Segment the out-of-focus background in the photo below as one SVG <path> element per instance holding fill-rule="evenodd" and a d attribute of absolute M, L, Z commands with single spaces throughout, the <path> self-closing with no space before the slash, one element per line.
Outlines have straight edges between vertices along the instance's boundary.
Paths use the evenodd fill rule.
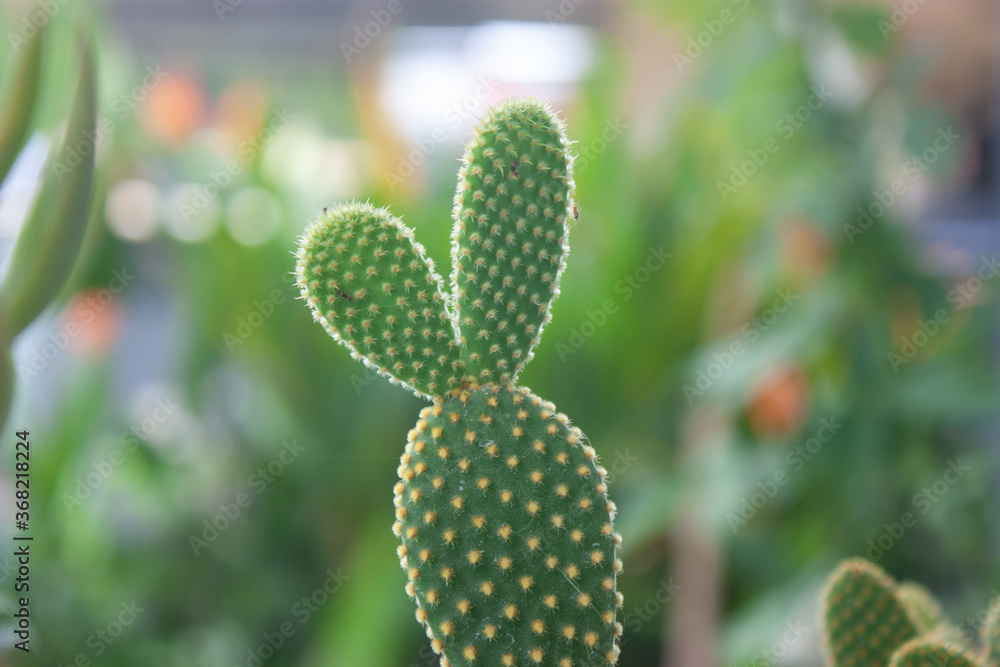
<path fill-rule="evenodd" d="M 926 582 L 966 631 L 1000 594 L 998 319 L 1000 228 L 998 10 L 993 1 L 687 0 L 329 0 L 4 0 L 1 34 L 13 40 L 38 20 L 49 24 L 42 123 L 0 193 L 0 258 L 7 252 L 34 195 L 49 143 L 72 87 L 74 26 L 82 20 L 97 37 L 100 86 L 99 191 L 81 262 L 62 300 L 16 341 L 17 395 L 0 443 L 0 665 L 431 667 L 436 664 L 406 596 L 395 553 L 390 492 L 405 436 L 422 402 L 363 370 L 312 321 L 290 281 L 296 235 L 324 205 L 349 198 L 391 206 L 446 268 L 451 201 L 462 144 L 478 114 L 509 95 L 532 94 L 549 101 L 565 120 L 574 143 L 580 215 L 555 317 L 521 381 L 564 411 L 589 435 L 610 472 L 624 545 L 622 666 L 821 665 L 815 601 L 825 574 L 843 557 L 866 555 L 896 576 Z M 33 432 L 32 654 L 13 651 L 13 431 Z"/>

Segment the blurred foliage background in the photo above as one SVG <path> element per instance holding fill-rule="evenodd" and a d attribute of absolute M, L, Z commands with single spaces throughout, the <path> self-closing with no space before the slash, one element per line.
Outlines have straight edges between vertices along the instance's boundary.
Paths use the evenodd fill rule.
<path fill-rule="evenodd" d="M 17 399 L 0 441 L 0 664 L 55 665 L 430 667 L 436 664 L 406 598 L 390 529 L 397 460 L 421 401 L 365 373 L 314 324 L 291 283 L 292 248 L 307 220 L 332 201 L 355 198 L 393 207 L 445 268 L 457 158 L 474 118 L 506 95 L 536 94 L 560 110 L 576 143 L 579 216 L 555 317 L 522 382 L 555 403 L 589 435 L 610 471 L 625 545 L 623 666 L 820 665 L 815 599 L 826 571 L 843 557 L 867 555 L 898 577 L 925 581 L 967 630 L 1000 589 L 997 281 L 1000 246 L 996 103 L 998 19 L 994 2 L 789 0 L 545 0 L 541 2 L 176 0 L 4 0 L 2 29 L 12 45 L 35 22 L 48 23 L 43 119 L 0 193 L 0 258 L 8 251 L 35 193 L 50 138 L 71 90 L 73 25 L 82 20 L 97 37 L 102 129 L 96 138 L 100 185 L 83 255 L 63 299 L 16 341 Z M 32 433 L 32 653 L 13 651 L 13 446 L 18 428 Z"/>

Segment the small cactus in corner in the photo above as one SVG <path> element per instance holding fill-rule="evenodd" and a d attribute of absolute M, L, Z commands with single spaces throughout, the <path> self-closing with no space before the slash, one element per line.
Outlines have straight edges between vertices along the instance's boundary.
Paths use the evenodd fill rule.
<path fill-rule="evenodd" d="M 568 251 L 568 221 L 574 214 L 572 160 L 564 127 L 547 106 L 530 99 L 510 101 L 492 110 L 478 125 L 464 155 L 454 200 L 450 292 L 411 230 L 385 209 L 354 203 L 325 210 L 303 235 L 297 257 L 297 283 L 316 320 L 359 361 L 430 402 L 409 434 L 398 470 L 393 531 L 403 542 L 397 551 L 407 578 L 406 591 L 417 603 L 417 615 L 443 665 L 549 665 L 562 667 L 617 663 L 621 626 L 615 615 L 623 600 L 617 589 L 619 535 L 613 529 L 615 506 L 607 497 L 606 472 L 583 433 L 549 402 L 516 385 L 518 374 L 532 357 L 557 295 Z"/>
<path fill-rule="evenodd" d="M 997 667 L 1000 662 L 1000 617 L 994 608 L 980 630 L 979 646 L 971 646 L 958 629 L 949 624 L 938 603 L 926 588 L 913 582 L 897 583 L 878 566 L 864 559 L 851 559 L 841 564 L 830 577 L 822 597 L 821 612 L 824 650 L 830 667 Z"/>

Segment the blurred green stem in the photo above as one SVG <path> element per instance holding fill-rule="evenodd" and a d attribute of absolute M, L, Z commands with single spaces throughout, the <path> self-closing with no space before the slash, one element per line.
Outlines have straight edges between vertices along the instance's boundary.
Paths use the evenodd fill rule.
<path fill-rule="evenodd" d="M 41 45 L 44 29 L 38 29 L 29 41 L 23 53 L 13 57 L 7 74 L 4 79 L 5 84 L 0 112 L 0 182 L 3 181 L 21 150 L 29 134 L 30 122 L 38 95 L 41 64 Z"/>
<path fill-rule="evenodd" d="M 14 371 L 8 343 L 0 331 L 0 428 L 4 427 L 13 397 L 13 375 Z"/>
<path fill-rule="evenodd" d="M 52 152 L 43 184 L 33 209 L 14 246 L 0 290 L 0 309 L 8 335 L 13 338 L 44 310 L 64 287 L 79 254 L 90 211 L 94 174 L 94 150 L 93 139 L 96 121 L 95 76 L 89 39 L 82 34 L 79 78 L 64 136 Z"/>

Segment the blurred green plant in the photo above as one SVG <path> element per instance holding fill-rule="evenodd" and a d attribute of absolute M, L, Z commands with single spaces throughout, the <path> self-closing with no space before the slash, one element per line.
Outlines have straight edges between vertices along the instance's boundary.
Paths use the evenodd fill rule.
<path fill-rule="evenodd" d="M 807 603 L 833 561 L 864 550 L 951 458 L 971 459 L 974 470 L 886 554 L 882 566 L 933 585 L 956 611 L 975 605 L 984 582 L 997 580 L 998 527 L 991 509 L 995 448 L 980 446 L 995 429 L 975 431 L 981 415 L 995 414 L 995 362 L 987 352 L 996 319 L 985 307 L 969 307 L 897 374 L 886 362 L 886 352 L 945 301 L 949 288 L 922 265 L 920 247 L 895 221 L 898 205 L 851 244 L 843 232 L 869 204 L 892 154 L 916 154 L 943 119 L 920 94 L 920 62 L 893 40 L 882 40 L 873 15 L 825 16 L 829 3 L 642 2 L 616 3 L 610 24 L 595 28 L 597 51 L 581 87 L 568 86 L 564 106 L 574 132 L 574 180 L 583 203 L 559 300 L 569 317 L 556 317 L 521 381 L 556 403 L 597 442 L 604 442 L 629 568 L 615 583 L 630 603 L 617 614 L 625 627 L 620 664 L 652 666 L 678 645 L 681 633 L 719 648 L 718 664 L 745 664 Z M 379 168 L 359 159 L 347 169 L 316 166 L 315 154 L 332 143 L 380 151 L 395 160 L 402 147 L 380 144 L 391 131 L 342 70 L 312 52 L 262 62 L 229 48 L 217 57 L 175 72 L 105 138 L 102 162 L 111 185 L 139 179 L 154 192 L 155 222 L 140 239 L 109 228 L 77 285 L 100 285 L 123 264 L 139 274 L 132 289 L 103 312 L 128 324 L 108 334 L 109 352 L 85 358 L 74 345 L 23 405 L 50 449 L 34 463 L 40 576 L 35 617 L 40 649 L 26 664 L 72 664 L 124 600 L 154 601 L 138 623 L 99 658 L 104 665 L 247 664 L 248 655 L 334 563 L 352 579 L 266 665 L 429 665 L 437 662 L 394 577 L 379 576 L 396 560 L 379 493 L 396 483 L 397 438 L 421 402 L 355 365 L 292 300 L 288 248 L 303 221 L 327 201 L 367 193 L 419 231 L 438 267 L 448 255 L 448 208 L 459 149 L 448 140 L 411 181 L 414 197 L 379 186 Z M 257 131 L 223 124 L 218 112 L 230 91 L 249 82 L 268 92 L 260 111 L 287 104 L 301 119 L 253 157 L 206 211 L 202 240 L 178 242 L 176 193 L 226 167 L 218 130 L 237 142 Z M 746 184 L 722 202 L 716 185 L 774 133 L 774 122 L 799 107 L 822 81 L 829 37 L 843 33 L 868 87 L 861 99 L 836 96 L 814 114 Z M 684 507 L 705 509 L 725 553 L 719 564 L 719 635 L 690 632 L 695 604 L 659 594 L 668 580 L 708 604 L 676 562 L 683 538 L 671 530 Z M 187 542 L 293 434 L 307 447 L 308 464 L 291 466 L 203 555 L 194 558 Z M 104 114 L 116 119 L 114 101 L 131 98 L 151 51 L 117 47 L 117 20 L 100 21 Z M 752 328 L 755 343 L 691 406 L 680 389 L 735 341 L 749 342 L 739 327 L 767 314 L 776 293 L 787 290 L 802 297 L 769 329 Z M 231 223 L 265 216 L 231 205 L 246 190 L 267 191 L 280 206 L 280 232 L 253 248 L 225 232 Z M 671 35 L 697 34 L 726 8 L 747 7 L 680 77 L 669 75 Z M 149 416 L 142 395 L 164 393 L 183 406 L 170 421 L 125 451 L 118 439 Z M 184 78 L 200 93 L 180 144 L 158 139 L 148 120 L 191 103 L 173 84 Z M 735 533 L 724 520 L 779 470 L 788 482 Z M 233 350 L 223 341 L 276 288 L 286 295 L 270 318 Z M 132 452 L 82 505 L 67 511 L 64 501 L 115 451 Z M 822 664 L 812 632 L 784 659 L 795 664 Z M 842 427 L 818 452 L 797 453 L 831 416 Z M 73 42 L 49 31 L 45 66 L 66 61 Z M 652 248 L 671 255 L 647 281 L 630 285 Z M 43 103 L 32 122 L 48 128 L 66 106 L 64 96 Z M 779 363 L 795 381 L 756 382 Z M 304 171 L 338 184 L 334 191 L 303 184 Z"/>
<path fill-rule="evenodd" d="M 995 666 L 1000 658 L 996 641 L 1000 628 L 1000 615 L 997 608 L 990 609 L 987 619 L 980 629 L 980 646 L 970 645 L 959 631 L 950 624 L 941 612 L 940 606 L 927 589 L 913 582 L 898 584 L 875 564 L 863 559 L 851 559 L 841 564 L 831 575 L 822 597 L 822 622 L 824 633 L 824 650 L 832 667 L 929 667 L 942 665 L 980 667 Z"/>
<path fill-rule="evenodd" d="M 622 626 L 615 619 L 623 600 L 617 590 L 619 536 L 612 529 L 615 505 L 607 499 L 606 471 L 583 435 L 554 405 L 515 385 L 519 372 L 532 357 L 556 297 L 568 250 L 568 222 L 576 213 L 571 158 L 564 126 L 545 105 L 529 99 L 507 101 L 482 119 L 466 149 L 453 208 L 452 294 L 444 294 L 442 280 L 411 230 L 386 210 L 366 204 L 347 204 L 323 213 L 301 239 L 296 275 L 302 294 L 317 321 L 358 360 L 434 404 L 422 410 L 415 428 L 409 432 L 394 491 L 400 563 L 408 575 L 407 594 L 417 600 L 417 620 L 423 625 L 442 664 L 586 664 L 595 653 L 615 665 Z"/>
<path fill-rule="evenodd" d="M 59 294 L 69 279 L 83 243 L 93 195 L 95 155 L 96 91 L 94 66 L 89 37 L 80 30 L 79 60 L 77 85 L 62 137 L 55 141 L 47 163 L 45 176 L 36 200 L 13 246 L 0 289 L 0 427 L 4 424 L 13 396 L 13 369 L 9 350 L 12 342 Z M 5 81 L 6 88 L 0 119 L 0 180 L 6 176 L 27 139 L 39 91 L 44 29 L 38 29 L 20 55 L 11 62 Z"/>

